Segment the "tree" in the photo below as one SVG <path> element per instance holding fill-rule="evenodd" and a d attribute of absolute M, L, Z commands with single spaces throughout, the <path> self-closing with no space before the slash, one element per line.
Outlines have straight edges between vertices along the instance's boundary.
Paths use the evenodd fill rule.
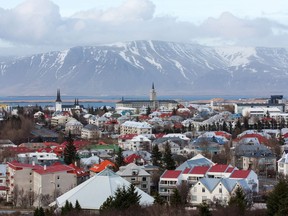
<path fill-rule="evenodd" d="M 272 192 L 269 193 L 267 200 L 267 214 L 268 216 L 281 215 L 288 215 L 288 207 L 287 209 L 288 203 L 288 182 L 287 178 L 280 177 L 279 181 L 272 191 Z"/>
<path fill-rule="evenodd" d="M 152 163 L 155 166 L 161 166 L 161 160 L 162 156 L 161 152 L 160 152 L 157 144 L 155 144 L 152 149 L 151 155 Z"/>
<path fill-rule="evenodd" d="M 172 194 L 170 198 L 170 205 L 176 207 L 178 207 L 182 205 L 183 204 L 182 201 L 181 196 L 177 188 L 175 189 L 174 189 Z"/>
<path fill-rule="evenodd" d="M 78 211 L 80 211 L 82 209 L 77 199 L 75 205 L 75 210 Z"/>
<path fill-rule="evenodd" d="M 149 116 L 151 113 L 151 109 L 149 105 L 146 110 L 146 116 Z"/>
<path fill-rule="evenodd" d="M 122 148 L 119 147 L 119 151 L 117 152 L 117 156 L 115 160 L 116 165 L 119 169 L 119 167 L 125 165 L 124 159 L 123 152 Z"/>
<path fill-rule="evenodd" d="M 209 208 L 209 206 L 206 202 L 202 202 L 198 209 L 199 209 L 199 215 L 202 216 L 212 216 L 212 214 Z"/>
<path fill-rule="evenodd" d="M 174 159 L 172 157 L 171 148 L 168 142 L 165 145 L 165 147 L 163 157 L 163 164 L 164 168 L 170 170 L 174 170 L 176 167 Z"/>
<path fill-rule="evenodd" d="M 154 197 L 154 204 L 163 205 L 165 204 L 165 200 L 162 198 L 158 192 L 159 191 L 156 191 Z"/>
<path fill-rule="evenodd" d="M 231 197 L 228 203 L 229 206 L 236 207 L 238 215 L 244 215 L 245 212 L 249 206 L 249 203 L 247 199 L 245 194 L 241 188 L 242 187 L 237 187 L 237 189 L 235 191 L 235 195 Z"/>
<path fill-rule="evenodd" d="M 115 192 L 114 196 L 109 196 L 100 207 L 100 212 L 110 211 L 115 210 L 122 210 L 127 209 L 133 206 L 139 206 L 141 195 L 138 195 L 138 193 L 136 190 L 135 186 L 132 184 L 131 183 L 128 189 L 125 188 L 125 186 L 117 188 L 116 192 Z"/>
<path fill-rule="evenodd" d="M 77 157 L 77 151 L 75 145 L 74 147 L 74 142 L 70 132 L 69 131 L 69 135 L 68 137 L 66 146 L 64 150 L 64 160 L 65 164 L 69 165 L 70 164 L 76 161 Z"/>

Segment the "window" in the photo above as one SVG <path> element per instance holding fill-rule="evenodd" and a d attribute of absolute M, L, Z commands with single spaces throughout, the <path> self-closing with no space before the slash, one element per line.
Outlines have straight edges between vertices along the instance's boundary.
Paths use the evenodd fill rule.
<path fill-rule="evenodd" d="M 202 191 L 204 194 L 205 190 L 205 187 L 202 187 Z"/>
<path fill-rule="evenodd" d="M 146 181 L 146 177 L 144 177 L 143 176 L 142 181 Z"/>
<path fill-rule="evenodd" d="M 57 179 L 60 179 L 60 176 L 57 176 Z"/>
<path fill-rule="evenodd" d="M 219 193 L 222 193 L 222 187 L 219 188 Z"/>
<path fill-rule="evenodd" d="M 194 192 L 197 192 L 197 187 L 194 187 Z"/>
<path fill-rule="evenodd" d="M 193 201 L 197 201 L 197 196 L 193 195 L 191 197 L 192 202 Z"/>
<path fill-rule="evenodd" d="M 145 189 L 147 188 L 147 185 L 146 184 L 142 184 L 142 188 Z"/>
<path fill-rule="evenodd" d="M 202 201 L 206 201 L 207 200 L 207 196 L 202 196 Z"/>
<path fill-rule="evenodd" d="M 136 178 L 133 177 L 132 179 L 131 177 L 131 181 L 136 181 Z"/>
<path fill-rule="evenodd" d="M 60 186 L 58 183 L 57 185 L 58 189 Z"/>

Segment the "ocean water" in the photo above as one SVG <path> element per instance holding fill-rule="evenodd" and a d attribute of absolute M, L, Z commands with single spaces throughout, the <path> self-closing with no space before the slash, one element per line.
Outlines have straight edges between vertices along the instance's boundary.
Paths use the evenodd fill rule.
<path fill-rule="evenodd" d="M 7 104 L 11 106 L 32 106 L 37 105 L 43 108 L 46 106 L 55 106 L 56 96 L 0 96 L 0 104 Z M 62 103 L 65 105 L 74 104 L 75 99 L 79 99 L 79 104 L 84 106 L 85 108 L 92 107 L 97 108 L 95 107 L 108 106 L 115 107 L 116 102 L 121 100 L 123 98 L 119 96 L 99 96 L 95 97 L 91 96 L 61 96 Z M 229 100 L 236 100 L 242 98 L 264 98 L 260 96 L 259 97 L 242 95 L 233 96 L 229 95 L 225 96 L 221 95 L 222 96 L 216 95 L 202 95 L 204 96 L 196 95 L 191 96 L 187 95 L 183 96 L 179 95 L 174 96 L 157 96 L 157 99 L 162 100 L 168 99 L 180 101 L 206 100 L 209 100 L 213 98 L 221 98 Z M 148 96 L 125 96 L 123 100 L 148 100 Z"/>

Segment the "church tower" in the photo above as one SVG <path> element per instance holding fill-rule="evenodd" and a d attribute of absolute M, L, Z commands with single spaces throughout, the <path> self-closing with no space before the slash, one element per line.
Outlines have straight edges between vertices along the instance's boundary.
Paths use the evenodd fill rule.
<path fill-rule="evenodd" d="M 154 81 L 152 84 L 152 89 L 150 91 L 150 100 L 152 101 L 156 101 L 156 92 L 154 86 Z"/>
<path fill-rule="evenodd" d="M 60 111 L 61 113 L 62 109 L 62 103 L 60 95 L 60 89 L 57 89 L 57 97 L 55 103 L 56 101 L 55 106 L 55 111 Z"/>

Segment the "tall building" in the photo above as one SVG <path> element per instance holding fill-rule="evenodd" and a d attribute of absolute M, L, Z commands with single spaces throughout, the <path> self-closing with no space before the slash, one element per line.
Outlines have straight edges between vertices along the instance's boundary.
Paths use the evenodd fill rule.
<path fill-rule="evenodd" d="M 60 93 L 60 89 L 57 89 L 57 97 L 55 103 L 55 111 L 60 111 L 61 113 L 62 109 L 62 103 Z"/>
<path fill-rule="evenodd" d="M 154 81 L 152 84 L 152 89 L 150 91 L 150 100 L 152 101 L 156 101 L 156 92 L 154 86 Z"/>

